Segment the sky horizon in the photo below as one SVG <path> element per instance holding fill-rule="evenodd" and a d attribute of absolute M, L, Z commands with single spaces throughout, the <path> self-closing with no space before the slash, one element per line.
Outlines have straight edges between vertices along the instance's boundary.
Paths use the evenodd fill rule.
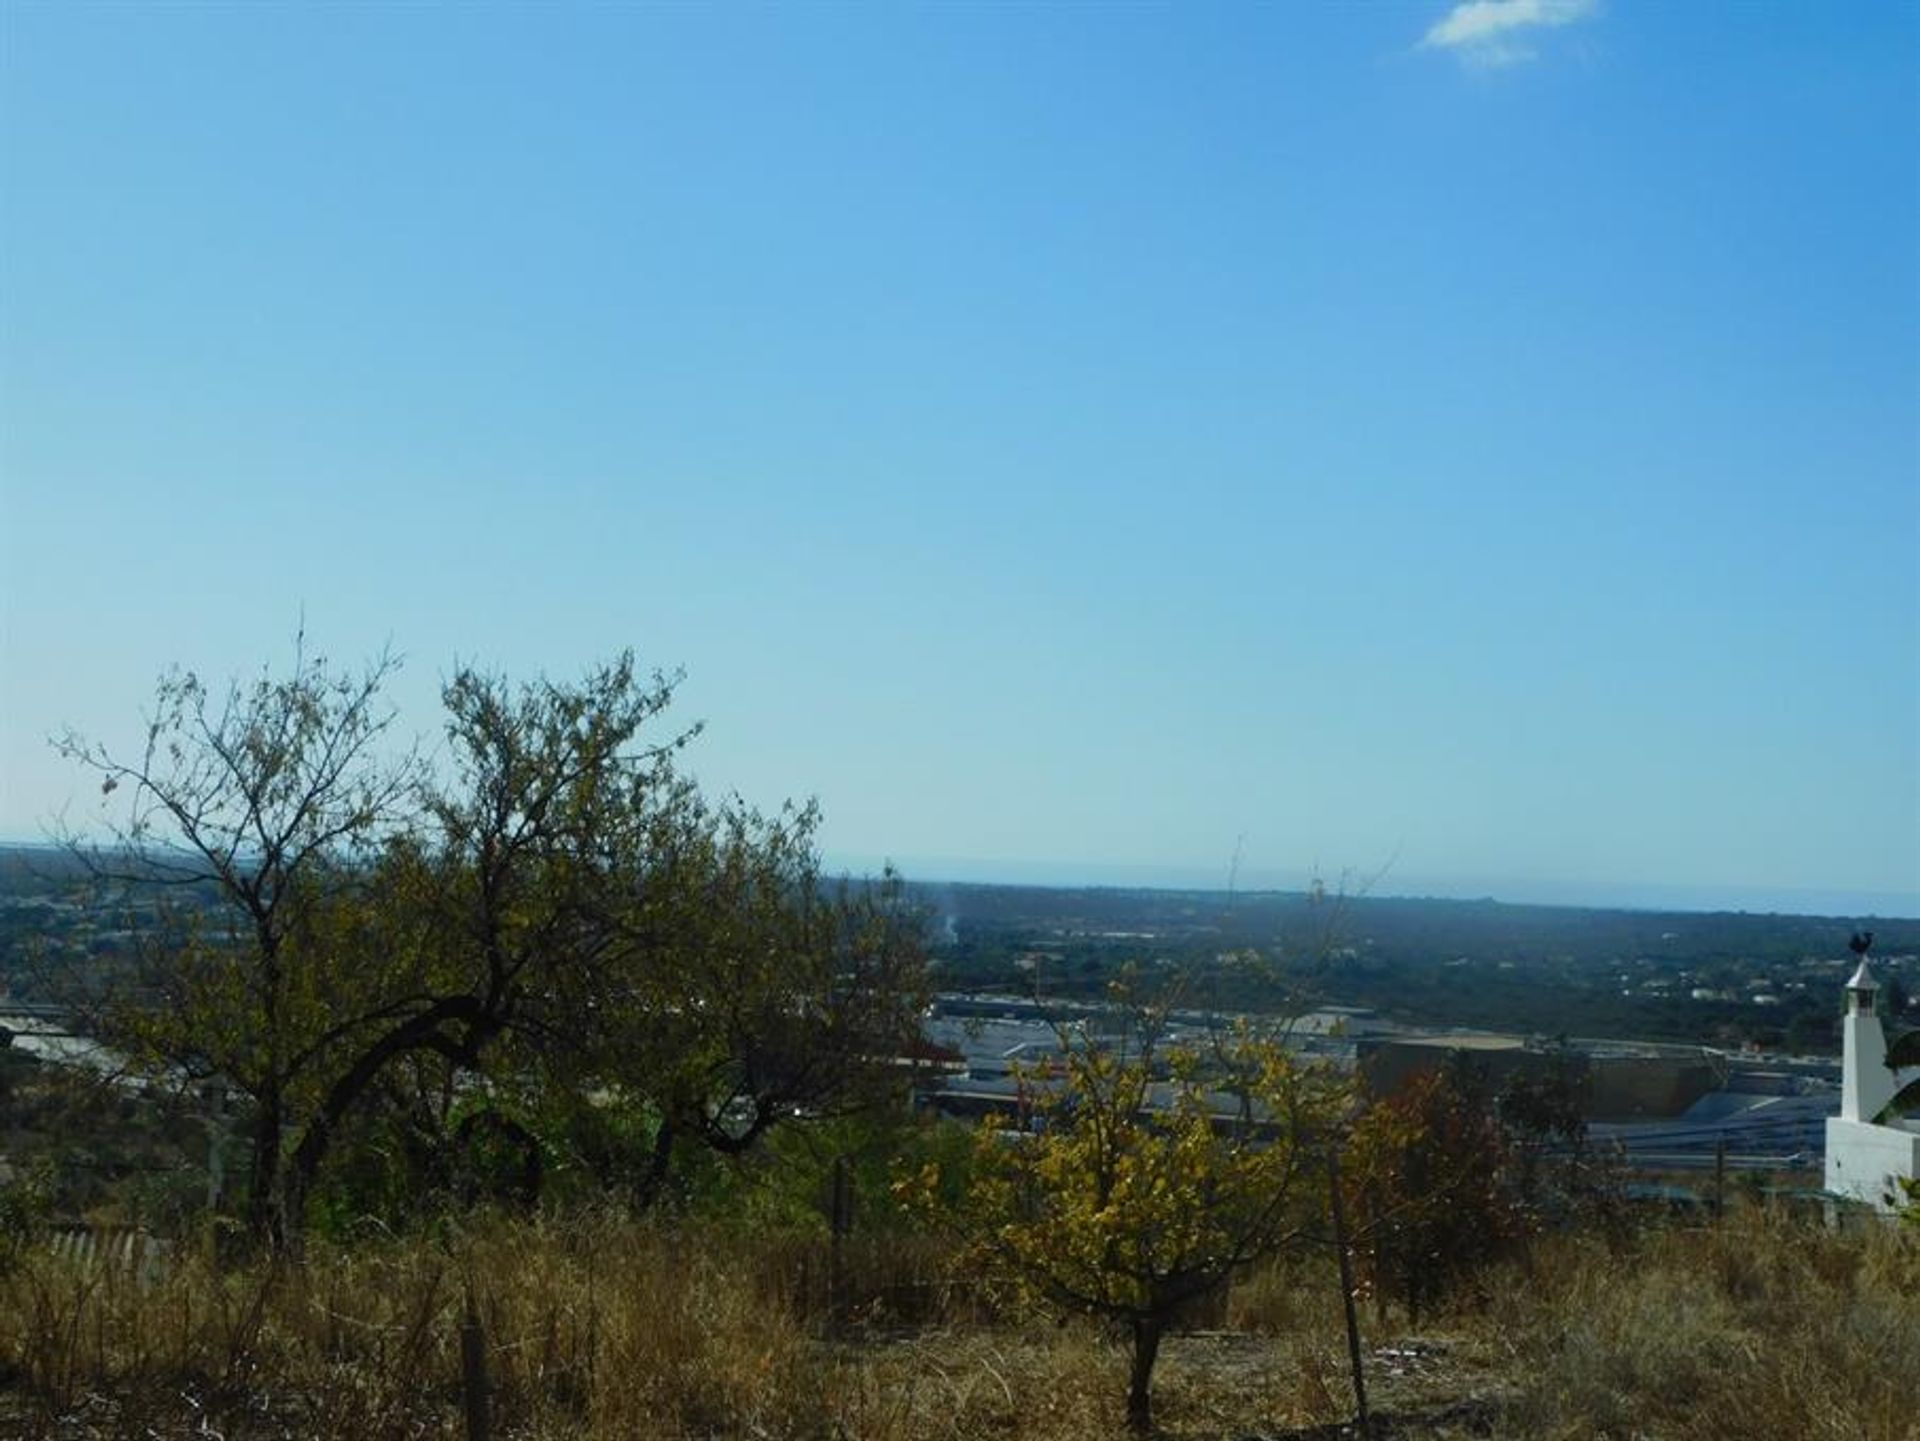
<path fill-rule="evenodd" d="M 433 734 L 438 683 L 458 664 L 569 677 L 624 648 L 685 676 L 672 716 L 708 726 L 688 762 L 705 785 L 761 804 L 818 796 L 828 858 L 921 860 L 1031 874 L 1204 876 L 1375 873 L 1496 896 L 1878 897 L 1880 915 L 1920 913 L 1920 8 L 1485 0 L 1348 7 L 417 7 L 7 5 L 0 13 L 0 838 L 32 842 L 57 815 L 89 825 L 101 799 L 45 742 L 68 725 L 127 751 L 158 674 L 175 664 L 217 681 L 287 664 L 296 629 L 347 664 L 392 645 L 408 658 L 390 690 L 406 733 Z"/>

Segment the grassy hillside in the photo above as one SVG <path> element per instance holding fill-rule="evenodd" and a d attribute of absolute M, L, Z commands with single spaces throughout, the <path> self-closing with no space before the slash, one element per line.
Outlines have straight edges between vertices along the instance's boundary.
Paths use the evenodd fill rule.
<path fill-rule="evenodd" d="M 320 1246 L 304 1268 L 243 1267 L 217 1274 L 203 1257 L 175 1252 L 147 1275 L 28 1251 L 0 1279 L 0 1434 L 32 1436 L 461 1437 L 461 1327 L 469 1289 L 483 1335 L 496 1437 L 844 1438 L 848 1441 L 949 1441 L 991 1437 L 1086 1441 L 1121 1434 L 1124 1355 L 1099 1330 L 1024 1316 L 949 1276 L 936 1242 L 909 1238 L 852 1246 L 845 1260 L 845 1324 L 829 1326 L 825 1241 L 807 1233 L 752 1237 L 729 1231 L 580 1218 L 572 1221 L 492 1221 L 435 1239 Z M 1625 1240 L 1573 1235 L 1540 1240 L 1526 1264 L 1494 1274 L 1480 1296 L 1410 1331 L 1401 1315 L 1363 1308 L 1373 1402 L 1390 1436 L 1756 1438 L 1898 1441 L 1920 1435 L 1920 1234 L 1877 1225 L 1836 1233 L 1755 1208 L 1708 1229 L 1651 1228 Z M 1319 1255 L 1242 1278 L 1221 1309 L 1169 1344 L 1159 1390 L 1162 1435 L 1198 1441 L 1337 1435 L 1352 1410 L 1336 1284 L 1327 1258 Z"/>

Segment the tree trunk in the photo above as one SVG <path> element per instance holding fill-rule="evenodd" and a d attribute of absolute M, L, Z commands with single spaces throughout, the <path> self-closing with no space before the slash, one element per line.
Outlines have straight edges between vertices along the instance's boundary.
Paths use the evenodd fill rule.
<path fill-rule="evenodd" d="M 642 1209 L 651 1207 L 665 1189 L 669 1176 L 676 1131 L 671 1119 L 661 1116 L 654 1138 L 647 1168 L 639 1179 L 635 1195 L 636 1205 Z"/>
<path fill-rule="evenodd" d="M 304 1228 L 306 1199 L 331 1147 L 336 1128 L 369 1091 L 393 1059 L 410 1051 L 433 1051 L 460 1065 L 472 1065 L 479 1048 L 497 1035 L 502 1025 L 498 1017 L 485 1014 L 476 998 L 462 995 L 442 998 L 371 1043 L 331 1085 L 302 1132 L 283 1169 L 281 1214 L 286 1229 L 277 1244 L 297 1246 Z M 465 1025 L 465 1036 L 458 1042 L 448 1039 L 442 1028 L 454 1024 Z"/>
<path fill-rule="evenodd" d="M 1152 1430 L 1150 1385 L 1163 1331 L 1163 1321 L 1157 1317 L 1136 1319 L 1133 1324 L 1133 1345 L 1127 1409 L 1128 1426 L 1135 1435 L 1148 1436 Z"/>
<path fill-rule="evenodd" d="M 307 1201 L 310 1193 L 312 1177 L 299 1167 L 283 1166 L 276 1213 L 279 1228 L 273 1239 L 276 1250 L 293 1260 L 299 1260 L 304 1253 L 304 1247 Z"/>

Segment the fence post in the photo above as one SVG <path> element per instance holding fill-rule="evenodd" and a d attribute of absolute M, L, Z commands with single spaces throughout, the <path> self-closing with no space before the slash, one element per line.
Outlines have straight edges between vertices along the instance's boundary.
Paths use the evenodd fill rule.
<path fill-rule="evenodd" d="M 208 1172 L 207 1209 L 210 1214 L 217 1215 L 225 1197 L 225 1158 L 226 1094 L 224 1085 L 217 1080 L 204 1084 L 201 1094 L 205 1103 L 205 1120 L 208 1144 Z"/>
<path fill-rule="evenodd" d="M 490 1391 L 485 1334 L 477 1310 L 470 1283 L 466 1291 L 464 1314 L 460 1328 L 463 1406 L 467 1441 L 491 1441 Z"/>
<path fill-rule="evenodd" d="M 830 1333 L 837 1335 L 843 1320 L 845 1308 L 844 1243 L 853 1226 L 850 1166 L 847 1157 L 842 1155 L 835 1158 L 832 1173 L 830 1224 L 831 1230 L 828 1304 Z"/>

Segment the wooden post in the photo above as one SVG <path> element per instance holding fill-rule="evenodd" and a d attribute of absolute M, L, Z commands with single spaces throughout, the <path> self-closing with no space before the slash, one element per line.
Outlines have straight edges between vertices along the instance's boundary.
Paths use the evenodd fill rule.
<path fill-rule="evenodd" d="M 490 1395 L 485 1334 L 477 1310 L 470 1285 L 467 1290 L 464 1315 L 460 1329 L 462 1372 L 462 1396 L 467 1441 L 491 1441 Z"/>
<path fill-rule="evenodd" d="M 208 1134 L 208 1177 L 207 1208 L 210 1214 L 217 1214 L 224 1200 L 225 1180 L 225 1152 L 224 1143 L 226 1094 L 224 1084 L 218 1081 L 207 1083 L 202 1092 L 207 1107 L 206 1122 Z"/>
<path fill-rule="evenodd" d="M 845 1312 L 844 1241 L 851 1231 L 853 1222 L 850 1166 L 846 1155 L 837 1156 L 833 1166 L 830 1217 L 829 1323 L 832 1334 L 838 1334 Z"/>
<path fill-rule="evenodd" d="M 1357 1407 L 1359 1434 L 1363 1441 L 1370 1441 L 1372 1434 L 1364 1377 L 1361 1345 L 1354 1294 L 1354 1284 L 1338 1167 L 1337 1145 L 1330 1145 L 1327 1154 L 1327 1165 L 1330 1188 L 1330 1207 L 1337 1253 L 1353 1385 Z"/>
<path fill-rule="evenodd" d="M 1726 1140 L 1724 1135 L 1716 1139 L 1712 1210 L 1716 1222 L 1723 1217 L 1726 1161 Z"/>

